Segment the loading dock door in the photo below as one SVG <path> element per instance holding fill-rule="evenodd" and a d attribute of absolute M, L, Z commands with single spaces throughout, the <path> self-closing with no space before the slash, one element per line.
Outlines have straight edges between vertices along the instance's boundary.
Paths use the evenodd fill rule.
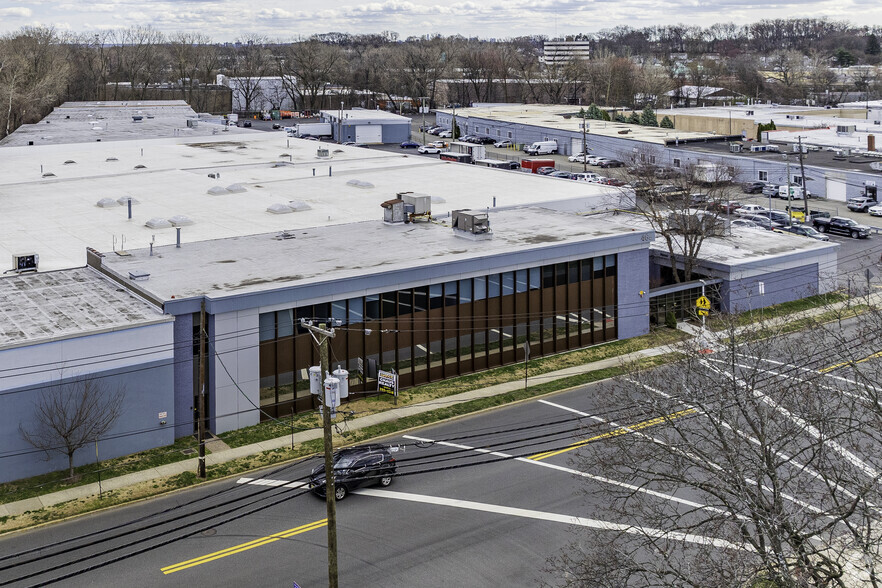
<path fill-rule="evenodd" d="M 583 143 L 582 138 L 577 138 L 579 139 L 573 138 L 575 139 L 571 139 L 571 154 L 577 154 L 582 153 L 582 149 Z M 587 139 L 586 141 L 586 147 L 587 145 Z"/>
<path fill-rule="evenodd" d="M 827 177 L 826 180 L 826 196 L 827 200 L 843 202 L 847 201 L 846 194 L 846 183 L 842 180 Z"/>
<path fill-rule="evenodd" d="M 370 144 L 382 144 L 382 125 L 358 125 L 356 128 L 356 137 L 355 141 L 359 143 Z"/>

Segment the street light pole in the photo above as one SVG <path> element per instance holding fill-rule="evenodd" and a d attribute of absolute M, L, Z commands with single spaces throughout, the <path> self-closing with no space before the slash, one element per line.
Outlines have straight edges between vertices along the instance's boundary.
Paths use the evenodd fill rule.
<path fill-rule="evenodd" d="M 586 118 L 584 115 L 582 118 L 582 136 L 583 134 L 582 149 L 583 172 L 587 172 L 587 144 L 586 140 L 587 128 Z"/>

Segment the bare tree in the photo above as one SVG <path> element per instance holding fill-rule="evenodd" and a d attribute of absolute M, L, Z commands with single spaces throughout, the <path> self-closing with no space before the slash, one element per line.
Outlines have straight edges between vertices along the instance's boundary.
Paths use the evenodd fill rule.
<path fill-rule="evenodd" d="M 89 443 L 94 442 L 109 431 L 121 414 L 125 393 L 123 388 L 110 388 L 100 379 L 84 376 L 80 376 L 70 379 L 61 378 L 43 391 L 34 404 L 35 411 L 33 425 L 26 426 L 20 423 L 19 430 L 24 440 L 45 453 L 47 461 L 53 452 L 67 455 L 70 478 L 74 477 L 74 456 L 77 450 Z"/>
<path fill-rule="evenodd" d="M 630 164 L 626 174 L 629 185 L 634 189 L 634 199 L 631 198 L 630 188 L 626 188 L 623 194 L 628 204 L 636 209 L 662 239 L 668 251 L 674 282 L 690 282 L 703 244 L 709 237 L 724 237 L 726 228 L 728 208 L 727 188 L 734 178 L 734 170 L 719 163 L 708 162 L 674 168 L 666 168 L 656 164 L 653 155 L 644 151 L 630 154 Z"/>
<path fill-rule="evenodd" d="M 344 74 L 344 52 L 340 47 L 323 43 L 315 39 L 288 45 L 279 64 L 279 70 L 292 101 L 301 104 L 306 109 L 315 111 L 322 108 L 329 85 L 340 80 Z"/>
<path fill-rule="evenodd" d="M 590 432 L 596 442 L 582 443 L 577 461 L 581 470 L 591 472 L 590 501 L 607 519 L 613 511 L 616 527 L 585 535 L 551 566 L 573 586 L 775 586 L 780 588 L 854 586 L 854 573 L 863 573 L 878 587 L 880 447 L 878 419 L 854 379 L 830 378 L 822 367 L 855 345 L 840 346 L 829 334 L 843 329 L 815 324 L 810 338 L 801 333 L 786 335 L 768 323 L 736 331 L 733 321 L 713 341 L 714 353 L 706 356 L 698 345 L 684 347 L 682 359 L 670 367 L 645 371 L 633 366 L 625 378 L 605 384 L 595 397 L 605 399 L 605 413 L 619 414 L 614 422 L 599 416 L 590 418 L 594 427 L 601 422 L 609 433 Z"/>
<path fill-rule="evenodd" d="M 270 73 L 272 65 L 266 39 L 261 36 L 253 36 L 236 41 L 236 45 L 233 50 L 226 53 L 226 68 L 229 73 L 231 88 L 243 110 L 247 112 L 254 110 L 254 106 L 259 102 L 262 94 L 262 80 Z"/>

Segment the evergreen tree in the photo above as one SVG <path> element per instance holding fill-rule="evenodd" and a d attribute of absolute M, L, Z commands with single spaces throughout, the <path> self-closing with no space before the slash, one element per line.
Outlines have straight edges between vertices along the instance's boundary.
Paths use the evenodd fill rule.
<path fill-rule="evenodd" d="M 659 125 L 657 118 L 654 111 L 650 105 L 646 105 L 642 112 L 640 116 L 640 124 L 644 126 L 658 127 Z"/>
<path fill-rule="evenodd" d="M 632 112 L 630 116 L 628 117 L 627 122 L 631 124 L 641 124 L 641 118 L 639 114 L 635 112 Z"/>
<path fill-rule="evenodd" d="M 603 114 L 601 110 L 597 105 L 592 103 L 587 110 L 587 114 L 588 118 L 595 120 L 599 120 L 603 119 Z"/>
<path fill-rule="evenodd" d="M 615 121 L 621 123 L 627 123 L 628 121 L 624 115 L 620 113 L 615 115 Z"/>
<path fill-rule="evenodd" d="M 674 123 L 667 115 L 663 117 L 663 118 L 659 125 L 661 128 L 672 129 L 674 128 Z"/>
<path fill-rule="evenodd" d="M 876 56 L 882 53 L 882 47 L 880 47 L 880 42 L 875 34 L 871 34 L 867 37 L 866 42 L 865 53 L 868 55 L 872 55 Z"/>

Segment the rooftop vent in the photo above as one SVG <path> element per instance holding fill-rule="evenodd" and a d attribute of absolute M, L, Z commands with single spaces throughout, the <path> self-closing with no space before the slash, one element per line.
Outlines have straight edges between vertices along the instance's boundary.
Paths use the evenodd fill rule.
<path fill-rule="evenodd" d="M 142 116 L 138 115 L 134 115 L 132 116 L 133 122 L 140 122 L 143 118 Z"/>
<path fill-rule="evenodd" d="M 208 189 L 206 193 L 210 195 L 220 195 L 227 194 L 230 192 L 226 188 L 219 186 L 214 186 Z"/>
<path fill-rule="evenodd" d="M 291 209 L 296 212 L 309 210 L 312 208 L 309 204 L 304 201 L 290 201 L 287 205 Z"/>
<path fill-rule="evenodd" d="M 131 202 L 132 205 L 141 204 L 138 200 L 131 196 L 123 196 L 116 200 L 119 205 L 124 206 Z"/>
<path fill-rule="evenodd" d="M 42 177 L 46 178 L 51 177 L 55 177 L 57 176 L 53 173 L 51 172 L 47 172 L 42 174 Z"/>
<path fill-rule="evenodd" d="M 194 221 L 188 217 L 184 215 L 176 215 L 168 219 L 168 220 L 173 226 L 177 227 L 188 226 L 194 224 Z"/>
<path fill-rule="evenodd" d="M 383 219 L 385 223 L 402 223 L 406 222 L 407 216 L 405 210 L 405 202 L 400 199 L 393 199 L 381 203 L 381 206 L 384 210 L 384 217 Z"/>
<path fill-rule="evenodd" d="M 145 224 L 145 226 L 152 229 L 171 228 L 172 224 L 169 220 L 162 218 L 156 217 L 148 220 Z"/>
<path fill-rule="evenodd" d="M 414 222 L 418 220 L 431 220 L 431 196 L 423 194 L 411 192 L 403 192 L 396 195 L 405 203 L 405 212 L 408 216 L 407 221 Z"/>
<path fill-rule="evenodd" d="M 489 217 L 487 212 L 471 210 L 455 210 L 452 214 L 452 226 L 454 235 L 474 240 L 483 240 L 492 238 L 492 232 L 490 228 Z"/>
<path fill-rule="evenodd" d="M 295 212 L 289 205 L 281 203 L 275 203 L 267 207 L 266 211 L 273 214 L 287 214 Z"/>
<path fill-rule="evenodd" d="M 74 160 L 66 160 L 64 163 L 64 165 L 76 164 L 76 161 Z"/>
<path fill-rule="evenodd" d="M 149 279 L 150 274 L 142 270 L 135 270 L 129 272 L 129 278 L 134 281 L 145 281 Z"/>
<path fill-rule="evenodd" d="M 12 254 L 12 271 L 19 273 L 28 272 L 36 272 L 38 269 L 39 255 L 35 253 L 27 253 L 23 254 Z"/>
<path fill-rule="evenodd" d="M 316 157 L 321 158 L 326 158 L 330 157 L 330 154 L 328 149 L 323 147 L 321 147 L 317 149 L 316 153 Z"/>
<path fill-rule="evenodd" d="M 99 207 L 105 208 L 109 208 L 116 207 L 120 205 L 115 199 L 107 197 L 109 198 L 102 198 L 95 204 Z"/>
<path fill-rule="evenodd" d="M 106 159 L 106 162 L 113 162 L 118 161 L 118 158 L 114 157 L 110 157 Z"/>
<path fill-rule="evenodd" d="M 146 166 L 142 164 L 137 164 L 139 165 L 134 166 L 134 169 L 146 169 Z"/>
<path fill-rule="evenodd" d="M 347 185 L 354 187 L 361 188 L 373 188 L 374 186 L 372 183 L 360 180 L 354 179 L 347 182 Z"/>
<path fill-rule="evenodd" d="M 245 192 L 248 190 L 240 184 L 236 183 L 230 185 L 226 187 L 226 190 L 231 193 L 240 193 Z"/>

